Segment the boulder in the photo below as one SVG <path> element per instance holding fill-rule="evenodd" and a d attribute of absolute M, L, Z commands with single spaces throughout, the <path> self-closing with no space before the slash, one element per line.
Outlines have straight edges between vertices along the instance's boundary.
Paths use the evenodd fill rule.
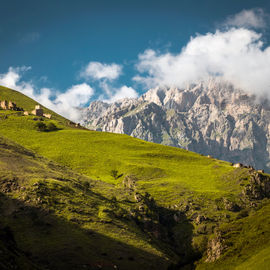
<path fill-rule="evenodd" d="M 215 237 L 211 239 L 208 241 L 207 254 L 206 262 L 213 262 L 220 258 L 220 257 L 226 248 L 225 242 L 220 233 L 216 233 Z"/>
<path fill-rule="evenodd" d="M 236 212 L 240 211 L 241 208 L 235 203 L 225 198 L 223 201 L 224 205 L 224 208 L 229 211 Z"/>

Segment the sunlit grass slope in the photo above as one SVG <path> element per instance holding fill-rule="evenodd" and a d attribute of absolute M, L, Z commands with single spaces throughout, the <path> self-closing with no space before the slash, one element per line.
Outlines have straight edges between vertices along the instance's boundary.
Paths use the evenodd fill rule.
<path fill-rule="evenodd" d="M 266 270 L 270 269 L 270 205 L 266 200 L 262 208 L 255 212 L 256 211 L 251 212 L 249 216 L 229 223 L 221 225 L 219 229 L 224 237 L 224 245 L 228 247 L 227 250 L 219 260 L 213 263 L 199 265 L 198 270 L 204 269 L 211 270 L 217 269 L 224 270 L 228 270 L 232 269 L 239 270 Z"/>
<path fill-rule="evenodd" d="M 123 178 L 119 177 L 116 181 L 111 175 L 111 170 L 117 170 L 120 175 L 128 175 L 132 174 L 137 176 L 140 185 L 154 193 L 158 193 L 162 200 L 167 199 L 171 200 L 170 196 L 177 196 L 177 192 L 178 188 L 184 188 L 194 192 L 205 193 L 212 197 L 239 192 L 238 187 L 233 178 L 225 176 L 234 170 L 229 163 L 217 160 L 207 158 L 198 154 L 176 148 L 164 146 L 143 141 L 124 135 L 98 132 L 66 127 L 58 124 L 63 129 L 53 132 L 40 132 L 35 129 L 36 120 L 34 121 L 32 116 L 17 116 L 17 114 L 10 114 L 7 119 L 0 120 L 0 130 L 1 134 L 32 150 L 46 157 L 56 161 L 95 179 L 100 179 L 109 183 L 117 184 L 121 182 Z"/>
<path fill-rule="evenodd" d="M 263 250 L 261 251 L 247 259 L 248 260 L 239 265 L 241 266 L 236 267 L 236 270 L 253 270 L 270 269 L 270 246 L 266 247 L 268 248 L 261 249 Z"/>
<path fill-rule="evenodd" d="M 29 189 L 36 180 L 46 184 L 44 193 L 50 193 L 50 199 L 46 198 L 46 206 L 52 203 L 55 213 L 66 222 L 74 222 L 80 229 L 93 230 L 107 238 L 127 243 L 127 247 L 133 247 L 159 258 L 165 266 L 175 262 L 175 256 L 179 259 L 179 269 L 184 266 L 190 267 L 203 256 L 207 255 L 207 245 L 209 237 L 215 233 L 219 227 L 228 240 L 226 252 L 216 263 L 206 263 L 204 257 L 199 262 L 197 266 L 206 269 L 230 269 L 253 266 L 255 261 L 266 253 L 269 247 L 269 240 L 262 243 L 263 235 L 269 234 L 269 225 L 261 227 L 257 220 L 264 223 L 270 215 L 267 209 L 268 199 L 264 202 L 258 198 L 255 204 L 243 195 L 243 189 L 250 184 L 252 172 L 244 168 L 234 169 L 230 163 L 207 157 L 181 149 L 150 143 L 124 135 L 92 131 L 70 126 L 68 121 L 54 113 L 52 120 L 31 116 L 24 116 L 18 112 L 0 110 L 0 135 L 11 140 L 56 164 L 63 166 L 61 170 L 71 170 L 76 177 L 66 176 L 74 180 L 63 183 L 55 181 L 55 177 L 42 176 L 44 170 L 39 171 L 38 166 L 32 169 L 34 173 L 30 178 Z M 0 100 L 5 99 L 15 101 L 18 106 L 29 111 L 37 103 L 15 91 L 0 87 Z M 37 130 L 36 125 L 39 121 L 46 124 L 52 122 L 59 128 L 55 131 L 45 132 Z M 86 179 L 93 186 L 89 195 L 74 183 L 79 180 L 79 186 Z M 126 188 L 124 183 L 127 175 L 134 180 L 133 187 Z M 237 205 L 239 209 L 235 210 L 226 207 L 227 202 L 231 205 Z M 106 252 L 117 247 L 113 243 Z M 261 231 L 260 242 L 255 240 Z M 143 197 L 142 201 L 136 197 L 137 193 Z M 246 238 L 251 239 L 249 244 L 244 242 Z M 20 191 L 12 197 L 21 196 Z M 226 268 L 226 264 L 230 264 L 230 268 Z M 261 262 L 261 268 L 266 264 Z M 141 264 L 146 263 L 143 258 Z M 256 253 L 251 253 L 252 248 Z M 21 166 L 21 172 L 25 169 Z M 101 242 L 106 241 L 102 237 Z M 170 263 L 166 263 L 169 257 Z"/>
<path fill-rule="evenodd" d="M 139 180 L 138 185 L 148 191 L 163 202 L 172 203 L 174 199 L 177 200 L 179 188 L 194 192 L 207 194 L 211 197 L 222 196 L 239 192 L 239 185 L 235 184 L 234 177 L 227 177 L 225 176 L 234 170 L 229 163 L 217 160 L 209 159 L 201 155 L 176 148 L 164 146 L 147 142 L 123 135 L 84 130 L 66 126 L 60 118 L 55 116 L 52 120 L 61 130 L 54 132 L 40 132 L 35 129 L 36 121 L 33 120 L 34 116 L 19 116 L 15 113 L 10 113 L 7 119 L 0 118 L 0 133 L 5 136 L 28 148 L 33 150 L 46 157 L 68 166 L 77 171 L 95 179 L 100 179 L 109 183 L 117 184 L 121 182 L 124 177 L 119 177 L 116 181 L 111 175 L 111 170 L 117 170 L 119 175 L 136 175 Z M 4 88 L 0 88 L 0 100 L 4 99 L 13 100 L 21 107 L 29 109 L 35 104 L 32 100 L 15 91 Z M 1 118 L 1 113 L 6 115 L 7 111 L 0 111 Z"/>
<path fill-rule="evenodd" d="M 0 101 L 5 100 L 14 102 L 19 107 L 24 109 L 24 111 L 28 111 L 30 112 L 35 109 L 35 105 L 42 105 L 36 101 L 21 93 L 17 91 L 1 86 L 0 87 Z M 52 114 L 54 118 L 55 119 L 65 124 L 67 123 L 67 119 L 50 110 L 45 107 L 43 107 L 44 111 L 44 113 Z"/>
<path fill-rule="evenodd" d="M 14 269 L 14 265 L 22 269 L 43 269 L 100 269 L 97 265 L 101 265 L 103 269 L 124 269 L 146 269 L 150 267 L 154 269 L 165 269 L 178 257 L 164 245 L 158 247 L 147 234 L 144 234 L 132 220 L 124 217 L 128 215 L 133 203 L 127 202 L 124 193 L 120 194 L 112 190 L 112 186 L 75 173 L 62 166 L 43 158 L 28 150 L 10 141 L 0 137 L 0 211 L 1 215 L 0 226 L 0 269 Z"/>

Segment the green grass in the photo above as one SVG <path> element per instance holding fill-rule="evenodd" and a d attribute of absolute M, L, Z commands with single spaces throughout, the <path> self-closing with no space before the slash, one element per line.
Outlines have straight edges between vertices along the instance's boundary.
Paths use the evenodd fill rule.
<path fill-rule="evenodd" d="M 75 173 L 55 163 L 36 155 L 32 152 L 10 141 L 0 137 L 0 210 L 1 214 L 0 229 L 8 227 L 17 243 L 16 248 L 13 239 L 10 245 L 18 250 L 16 254 L 26 251 L 32 253 L 29 263 L 25 255 L 17 258 L 19 265 L 30 263 L 43 266 L 48 260 L 54 269 L 77 269 L 78 265 L 101 262 L 112 265 L 116 264 L 123 269 L 137 269 L 140 265 L 143 269 L 149 265 L 160 265 L 164 269 L 178 257 L 164 246 L 162 251 L 160 245 L 153 244 L 150 237 L 142 232 L 130 218 L 126 218 L 133 204 L 125 201 L 127 194 L 123 191 L 119 194 L 112 190 L 112 186 Z M 5 248 L 6 240 L 0 237 L 0 251 L 2 244 Z M 7 254 L 6 265 L 12 255 Z M 4 260 L 2 252 L 0 256 L 0 261 Z M 28 264 L 24 269 L 31 269 Z M 116 200 L 111 198 L 116 195 Z M 102 254 L 107 254 L 105 259 Z M 171 254 L 167 256 L 167 250 Z M 129 257 L 134 258 L 131 262 Z"/>
<path fill-rule="evenodd" d="M 259 270 L 263 269 L 268 270 L 270 269 L 270 247 L 268 247 L 259 252 L 254 255 L 246 261 L 235 268 L 235 270 Z"/>
<path fill-rule="evenodd" d="M 93 243 L 85 236 L 89 230 L 98 233 L 100 244 L 107 246 L 106 253 L 111 252 L 110 262 L 118 255 L 111 251 L 117 250 L 117 243 L 125 244 L 124 248 L 142 258 L 140 262 L 134 265 L 125 258 L 122 263 L 125 267 L 130 262 L 135 268 L 145 264 L 145 258 L 151 256 L 151 263 L 158 259 L 167 266 L 179 260 L 183 265 L 193 263 L 198 253 L 205 255 L 207 240 L 217 227 L 223 231 L 230 247 L 220 260 L 213 264 L 204 263 L 204 257 L 198 264 L 198 269 L 233 269 L 237 267 L 252 267 L 255 261 L 265 255 L 269 245 L 267 241 L 261 246 L 263 239 L 259 233 L 268 234 L 269 225 L 266 221 L 270 215 L 266 202 L 262 211 L 257 211 L 250 207 L 240 194 L 244 186 L 248 184 L 250 175 L 247 169 L 235 169 L 227 162 L 214 159 L 181 149 L 147 142 L 124 135 L 93 131 L 69 126 L 68 121 L 55 113 L 51 120 L 44 118 L 44 123 L 54 123 L 59 130 L 47 132 L 41 132 L 36 129 L 36 116 L 22 116 L 16 112 L 0 110 L 0 135 L 4 137 L 0 141 L 4 155 L 0 155 L 0 177 L 10 179 L 17 177 L 21 186 L 26 187 L 26 192 L 15 191 L 7 197 L 30 205 L 35 208 L 40 205 L 36 201 L 39 196 L 47 208 L 54 212 L 52 219 L 57 230 L 51 234 L 56 239 L 51 244 L 51 252 L 56 251 L 58 241 L 62 247 L 69 244 L 63 237 L 70 232 L 72 236 L 72 248 L 81 242 L 83 246 L 82 258 L 88 248 L 95 249 Z M 30 110 L 37 103 L 17 92 L 0 87 L 0 100 L 5 99 L 14 101 L 21 107 Z M 225 210 L 223 202 L 225 198 L 242 206 L 249 216 L 241 218 L 240 213 Z M 23 236 L 19 233 L 16 237 L 22 245 L 22 249 L 35 247 L 36 236 L 32 239 L 29 235 Z M 141 203 L 135 203 L 134 198 L 135 191 L 141 194 L 149 193 L 155 205 L 151 205 L 146 199 Z M 134 191 L 123 188 L 123 179 L 128 175 L 136 179 Z M 44 243 L 39 248 L 40 255 L 48 243 L 45 236 L 39 236 L 40 228 L 36 228 L 38 237 L 42 237 Z M 21 231 L 25 230 L 32 217 L 21 218 Z M 16 231 L 19 221 L 12 221 L 9 216 L 7 222 Z M 203 215 L 208 218 L 201 224 L 195 222 L 197 215 Z M 174 222 L 173 215 L 181 213 L 181 222 Z M 160 236 L 153 237 L 157 225 Z M 145 209 L 143 214 L 138 210 L 142 203 Z M 265 267 L 269 261 L 266 257 L 266 262 L 261 262 L 261 267 Z M 58 226 L 62 221 L 64 225 L 63 233 Z M 136 212 L 136 222 L 129 215 Z M 114 169 L 118 174 L 117 178 L 111 175 Z M 99 255 L 92 253 L 93 258 L 100 258 Z M 32 188 L 38 182 L 39 189 Z M 258 209 L 263 202 L 257 201 Z M 151 229 L 146 220 L 151 220 Z M 267 224 L 260 229 L 261 222 Z M 248 244 L 244 239 L 252 239 Z M 35 156 L 29 154 L 31 149 Z M 103 249 L 98 245 L 98 250 Z M 254 255 L 249 250 L 254 250 Z"/>
<path fill-rule="evenodd" d="M 254 270 L 269 269 L 270 255 L 269 251 L 270 249 L 270 204 L 269 199 L 265 200 L 260 209 L 256 211 L 251 211 L 248 217 L 239 219 L 226 224 L 222 224 L 219 229 L 225 241 L 224 244 L 227 248 L 219 260 L 213 263 L 208 263 L 198 264 L 198 270 L 205 269 L 209 270 L 214 269 L 228 270 L 232 269 L 239 270 L 250 269 Z M 205 259 L 203 257 L 202 263 Z"/>
<path fill-rule="evenodd" d="M 42 105 L 36 101 L 17 91 L 1 86 L 0 87 L 0 100 L 5 100 L 15 102 L 18 108 L 19 107 L 24 109 L 24 111 L 28 111 L 30 112 L 35 109 L 35 105 Z M 53 117 L 55 119 L 66 124 L 68 120 L 43 106 L 41 107 L 44 109 L 44 113 L 51 114 Z"/>
<path fill-rule="evenodd" d="M 239 185 L 235 183 L 233 178 L 224 180 L 224 175 L 234 171 L 232 167 L 229 163 L 217 160 L 207 158 L 198 154 L 190 152 L 177 148 L 164 146 L 147 142 L 124 135 L 69 128 L 56 121 L 56 125 L 63 130 L 52 132 L 40 132 L 35 129 L 35 122 L 32 116 L 19 116 L 15 115 L 8 115 L 8 119 L 0 120 L 0 130 L 1 134 L 32 150 L 46 157 L 69 167 L 94 179 L 101 179 L 108 183 L 119 184 L 123 178 L 116 180 L 111 176 L 111 170 L 118 170 L 120 174 L 126 175 L 133 174 L 137 176 L 139 180 L 138 184 L 156 194 L 163 201 L 167 196 L 172 197 L 177 195 L 176 188 L 183 188 L 200 193 L 207 193 L 212 197 L 218 197 L 227 195 L 232 193 L 235 194 L 239 192 Z M 166 197 L 161 196 L 165 190 Z M 162 185 L 166 182 L 166 186 Z"/>

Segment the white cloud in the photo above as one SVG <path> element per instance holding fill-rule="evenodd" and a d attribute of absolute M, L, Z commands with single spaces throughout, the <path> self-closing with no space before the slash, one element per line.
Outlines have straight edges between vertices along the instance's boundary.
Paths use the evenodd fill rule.
<path fill-rule="evenodd" d="M 136 98 L 138 97 L 138 93 L 131 87 L 125 86 L 125 85 L 120 88 L 115 90 L 114 94 L 111 95 L 109 99 L 103 99 L 103 101 L 110 103 L 126 98 Z"/>
<path fill-rule="evenodd" d="M 86 83 L 82 83 L 82 84 L 75 85 L 73 86 L 64 93 L 59 94 L 55 100 L 54 99 L 55 108 L 56 106 L 55 111 L 59 113 L 60 114 L 65 115 L 67 118 L 72 119 L 77 121 L 80 120 L 81 115 L 77 109 L 78 108 L 83 106 L 88 103 L 94 92 L 92 88 L 87 84 Z"/>
<path fill-rule="evenodd" d="M 26 95 L 31 97 L 34 98 L 34 90 L 33 86 L 31 82 L 29 82 L 19 81 L 21 80 L 21 76 L 27 71 L 31 69 L 31 67 L 21 66 L 23 67 L 17 67 L 15 68 L 11 67 L 9 68 L 7 73 L 4 74 L 0 74 L 0 84 L 9 88 L 15 89 L 25 94 Z"/>
<path fill-rule="evenodd" d="M 120 99 L 127 98 L 134 98 L 138 97 L 137 92 L 131 87 L 124 85 L 119 88 L 115 88 L 112 81 L 118 79 L 122 72 L 122 66 L 114 63 L 109 64 L 105 63 L 95 62 L 91 62 L 80 72 L 80 77 L 86 79 L 93 79 L 98 81 L 99 88 L 102 90 L 102 94 L 100 95 L 99 99 L 109 103 L 114 102 Z"/>
<path fill-rule="evenodd" d="M 225 25 L 230 26 L 250 28 L 263 28 L 267 26 L 266 21 L 270 17 L 260 8 L 256 8 L 248 10 L 243 10 L 235 15 L 229 16 L 225 22 Z"/>
<path fill-rule="evenodd" d="M 71 105 L 74 107 L 78 107 L 82 106 L 87 103 L 94 92 L 92 88 L 87 84 L 85 83 L 81 83 L 83 84 L 75 85 L 73 86 L 64 93 L 61 93 L 56 99 L 56 103 L 61 103 Z"/>
<path fill-rule="evenodd" d="M 94 91 L 88 84 L 84 83 L 73 86 L 64 93 L 58 93 L 54 94 L 52 90 L 47 88 L 42 88 L 38 93 L 35 87 L 32 82 L 26 82 L 21 80 L 24 72 L 30 69 L 30 67 L 22 67 L 16 68 L 10 67 L 7 73 L 3 74 L 0 74 L 0 85 L 2 85 L 16 90 L 32 98 L 43 105 L 65 117 L 74 121 L 79 121 L 81 116 L 79 111 L 78 111 L 77 107 L 83 106 L 87 104 L 92 96 Z"/>
<path fill-rule="evenodd" d="M 252 30 L 241 28 L 232 28 L 223 32 L 218 30 L 214 33 L 208 33 L 204 35 L 199 35 L 191 39 L 186 46 L 177 54 L 173 54 L 169 53 L 161 54 L 153 50 L 146 50 L 143 54 L 139 55 L 139 60 L 137 66 L 138 71 L 144 75 L 136 75 L 133 79 L 144 84 L 149 87 L 160 86 L 170 86 L 183 87 L 188 83 L 197 82 L 205 79 L 211 76 L 218 76 L 233 83 L 234 85 L 250 92 L 261 94 L 269 92 L 270 88 L 269 78 L 270 72 L 270 47 L 263 48 L 262 35 Z"/>
<path fill-rule="evenodd" d="M 15 87 L 17 83 L 20 79 L 20 74 L 31 69 L 31 67 L 21 66 L 23 67 L 19 67 L 15 68 L 11 67 L 9 68 L 7 73 L 5 74 L 0 74 L 0 79 L 2 84 L 3 84 L 7 87 L 11 87 L 9 88 Z"/>
<path fill-rule="evenodd" d="M 91 79 L 98 80 L 102 79 L 113 80 L 117 79 L 121 74 L 122 72 L 122 66 L 114 63 L 110 64 L 103 63 L 97 62 L 89 62 L 89 64 L 81 71 L 80 76 L 82 78 L 87 79 L 85 80 Z"/>
<path fill-rule="evenodd" d="M 100 89 L 102 90 L 102 94 L 99 96 L 99 100 L 101 100 L 105 102 L 110 103 L 126 98 L 137 98 L 138 96 L 138 94 L 135 89 L 132 88 L 125 85 L 120 87 L 120 88 L 113 87 L 111 83 L 109 83 L 106 81 L 101 81 L 99 84 Z"/>
<path fill-rule="evenodd" d="M 32 98 L 46 107 L 74 121 L 79 121 L 81 117 L 81 114 L 78 108 L 87 105 L 94 93 L 94 89 L 85 83 L 74 85 L 63 93 L 61 92 L 54 91 L 48 88 L 42 88 L 38 91 L 34 84 L 31 81 L 27 82 L 22 80 L 24 73 L 32 68 L 26 66 L 14 68 L 11 66 L 6 74 L 0 74 L 0 85 L 2 85 L 18 91 Z M 100 80 L 99 85 L 103 91 L 103 95 L 99 98 L 110 103 L 125 98 L 134 98 L 138 97 L 138 93 L 132 88 L 124 85 L 119 88 L 112 87 L 111 81 L 105 80 Z"/>

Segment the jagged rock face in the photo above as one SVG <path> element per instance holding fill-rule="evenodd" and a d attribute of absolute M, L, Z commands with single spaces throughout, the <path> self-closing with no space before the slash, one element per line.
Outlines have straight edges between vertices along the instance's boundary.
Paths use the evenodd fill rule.
<path fill-rule="evenodd" d="M 208 244 L 207 253 L 207 257 L 206 262 L 213 262 L 219 259 L 223 252 L 226 247 L 224 244 L 224 240 L 222 239 L 221 234 L 217 233 L 215 237 L 215 238 L 209 240 Z"/>
<path fill-rule="evenodd" d="M 169 88 L 170 89 L 159 88 L 151 89 L 138 99 L 125 99 L 109 104 L 100 101 L 96 101 L 90 104 L 89 108 L 82 109 L 82 124 L 91 129 L 117 133 L 124 133 L 144 140 L 183 148 L 206 155 L 211 155 L 216 158 L 233 162 L 239 162 L 253 166 L 258 169 L 264 169 L 270 172 L 270 107 L 267 100 L 258 100 L 253 96 L 237 89 L 228 83 L 209 80 L 208 82 L 190 86 L 185 89 Z"/>

